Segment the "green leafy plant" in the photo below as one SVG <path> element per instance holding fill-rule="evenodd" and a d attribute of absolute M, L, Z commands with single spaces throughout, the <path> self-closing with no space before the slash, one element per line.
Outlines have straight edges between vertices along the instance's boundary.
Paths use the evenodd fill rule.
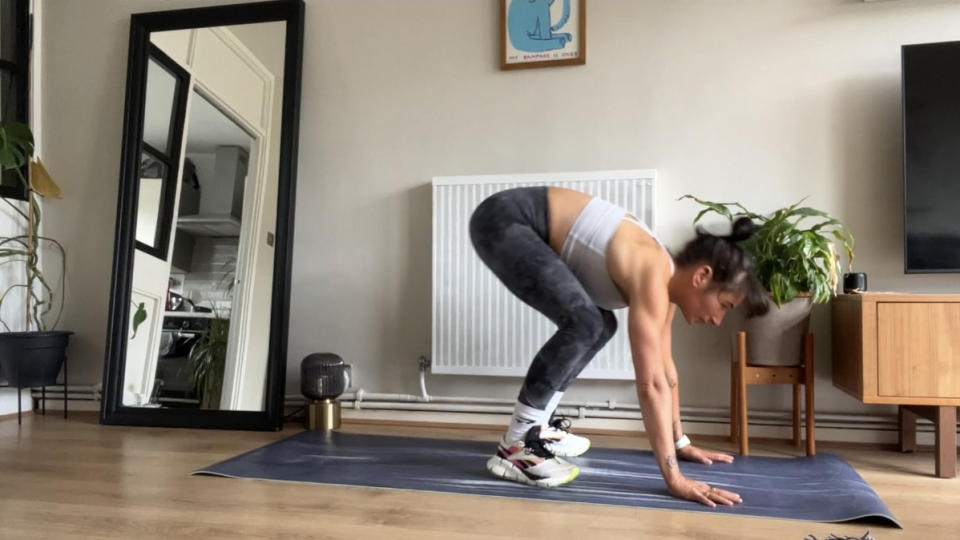
<path fill-rule="evenodd" d="M 200 397 L 200 408 L 211 409 L 219 408 L 220 404 L 228 343 L 230 326 L 229 309 L 226 316 L 216 305 L 212 305 L 214 316 L 210 323 L 209 330 L 191 350 L 189 358 L 193 367 L 193 378 L 196 390 Z M 217 288 L 224 291 L 227 297 L 233 298 L 237 257 L 231 257 L 221 265 Z"/>
<path fill-rule="evenodd" d="M 228 342 L 230 319 L 222 318 L 218 315 L 210 321 L 209 331 L 191 348 L 189 359 L 193 368 L 193 378 L 196 390 L 200 398 L 200 407 L 204 409 L 219 409 Z"/>
<path fill-rule="evenodd" d="M 26 208 L 3 197 L 3 201 L 22 219 L 27 233 L 8 237 L 0 237 L 0 265 L 13 264 L 23 264 L 25 282 L 8 284 L 0 295 L 0 307 L 12 292 L 19 289 L 24 291 L 26 328 L 42 331 L 55 329 L 61 318 L 65 293 L 66 254 L 62 245 L 54 239 L 39 235 L 42 214 L 39 202 L 40 197 L 61 198 L 61 191 L 39 160 L 32 160 L 34 149 L 34 138 L 28 126 L 21 123 L 0 123 L 0 170 L 14 172 L 27 195 Z M 61 256 L 63 270 L 59 283 L 50 284 L 40 267 L 41 243 L 51 245 Z M 9 325 L 0 318 L 0 323 L 9 332 Z M 25 168 L 29 169 L 29 180 L 24 173 Z M 58 292 L 61 297 L 57 303 Z"/>
<path fill-rule="evenodd" d="M 850 230 L 841 222 L 822 211 L 801 205 L 806 199 L 766 215 L 758 214 L 748 210 L 738 202 L 722 203 L 702 200 L 691 195 L 685 195 L 679 199 L 691 199 L 704 207 L 692 221 L 695 225 L 707 214 L 714 213 L 733 221 L 742 215 L 752 219 L 757 227 L 753 235 L 742 244 L 755 260 L 757 277 L 762 285 L 769 291 L 775 303 L 780 307 L 803 293 L 809 293 L 815 303 L 823 303 L 829 300 L 835 288 L 840 270 L 840 264 L 834 249 L 834 239 L 841 244 L 848 258 L 848 272 L 852 267 L 854 256 L 854 238 Z"/>
<path fill-rule="evenodd" d="M 221 271 L 219 279 L 218 278 L 217 288 L 223 290 L 228 297 L 232 297 L 234 289 L 237 258 L 235 257 L 231 257 L 221 265 Z"/>

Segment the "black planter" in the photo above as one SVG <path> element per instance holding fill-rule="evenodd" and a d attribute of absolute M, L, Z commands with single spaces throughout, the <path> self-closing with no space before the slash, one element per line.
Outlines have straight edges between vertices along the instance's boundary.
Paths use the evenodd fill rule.
<path fill-rule="evenodd" d="M 54 385 L 65 360 L 65 351 L 72 331 L 36 331 L 32 332 L 14 332 L 0 333 L 0 366 L 10 385 L 19 388 Z"/>

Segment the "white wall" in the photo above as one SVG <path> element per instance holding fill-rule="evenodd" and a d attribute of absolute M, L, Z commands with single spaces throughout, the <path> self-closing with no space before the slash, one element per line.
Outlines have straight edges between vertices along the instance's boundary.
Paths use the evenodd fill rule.
<path fill-rule="evenodd" d="M 659 169 L 659 234 L 674 248 L 690 237 L 694 206 L 674 200 L 685 192 L 720 200 L 737 200 L 761 212 L 810 196 L 809 202 L 846 220 L 858 237 L 858 269 L 869 273 L 871 288 L 916 291 L 960 291 L 959 276 L 903 276 L 901 250 L 899 47 L 904 43 L 959 39 L 960 6 L 954 2 L 766 1 L 589 1 L 586 66 L 505 72 L 497 69 L 497 2 L 385 1 L 308 3 L 288 379 L 293 390 L 299 359 L 311 351 L 335 351 L 353 365 L 356 382 L 371 391 L 416 392 L 416 357 L 430 351 L 430 178 L 436 175 L 537 172 L 631 168 Z M 721 407 L 728 403 L 727 361 L 722 331 L 676 324 L 674 340 L 684 406 Z M 819 309 L 815 323 L 817 334 L 818 411 L 869 410 L 830 385 L 827 316 Z M 519 387 L 518 379 L 432 376 L 430 393 L 514 397 Z M 630 384 L 578 381 L 568 396 L 636 402 Z M 751 407 L 789 407 L 790 392 L 751 390 Z"/>
<path fill-rule="evenodd" d="M 587 65 L 503 73 L 497 69 L 497 1 L 308 1 L 305 43 L 288 385 L 296 393 L 300 359 L 311 351 L 335 351 L 353 365 L 356 382 L 371 391 L 414 392 L 417 355 L 430 353 L 430 178 L 437 175 L 538 172 L 630 168 L 659 169 L 659 234 L 675 248 L 691 235 L 692 204 L 674 202 L 683 193 L 741 202 L 760 212 L 810 196 L 809 203 L 846 220 L 858 238 L 858 270 L 869 272 L 871 289 L 959 292 L 959 276 L 903 276 L 900 185 L 899 46 L 906 43 L 960 39 L 956 2 L 907 0 L 875 3 L 821 0 L 588 2 Z M 94 384 L 101 375 L 112 257 L 129 12 L 200 5 L 200 1 L 148 0 L 47 0 L 44 22 L 44 159 L 66 194 L 48 214 L 48 232 L 64 241 L 72 256 L 65 327 L 78 332 L 71 344 L 71 379 Z M 721 330 L 676 325 L 674 338 L 684 406 L 721 407 L 727 403 L 727 358 L 711 354 L 725 341 Z M 814 326 L 817 333 L 818 411 L 887 411 L 864 407 L 829 384 L 828 318 L 818 309 Z M 514 397 L 520 384 L 518 378 L 432 377 L 431 393 Z M 569 396 L 635 401 L 630 384 L 580 381 Z M 751 407 L 787 408 L 790 392 L 751 391 Z"/>

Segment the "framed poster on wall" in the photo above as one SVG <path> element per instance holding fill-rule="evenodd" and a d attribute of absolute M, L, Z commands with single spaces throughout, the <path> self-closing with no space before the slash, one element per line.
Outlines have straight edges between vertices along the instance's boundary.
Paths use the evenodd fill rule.
<path fill-rule="evenodd" d="M 585 0 L 500 0 L 500 57 L 501 69 L 506 70 L 567 65 L 585 65 L 586 53 L 585 30 Z"/>

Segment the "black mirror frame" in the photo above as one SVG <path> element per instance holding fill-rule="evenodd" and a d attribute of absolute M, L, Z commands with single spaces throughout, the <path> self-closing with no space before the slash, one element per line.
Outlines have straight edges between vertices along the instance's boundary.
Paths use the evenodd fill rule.
<path fill-rule="evenodd" d="M 278 430 L 282 428 L 284 400 L 295 197 L 303 42 L 304 0 L 278 0 L 244 4 L 133 14 L 131 21 L 115 244 L 100 420 L 102 424 L 258 430 Z M 286 22 L 283 96 L 280 143 L 278 201 L 268 368 L 264 411 L 232 411 L 127 407 L 122 405 L 123 380 L 130 309 L 138 186 L 149 39 L 151 32 L 255 23 L 260 22 Z"/>

